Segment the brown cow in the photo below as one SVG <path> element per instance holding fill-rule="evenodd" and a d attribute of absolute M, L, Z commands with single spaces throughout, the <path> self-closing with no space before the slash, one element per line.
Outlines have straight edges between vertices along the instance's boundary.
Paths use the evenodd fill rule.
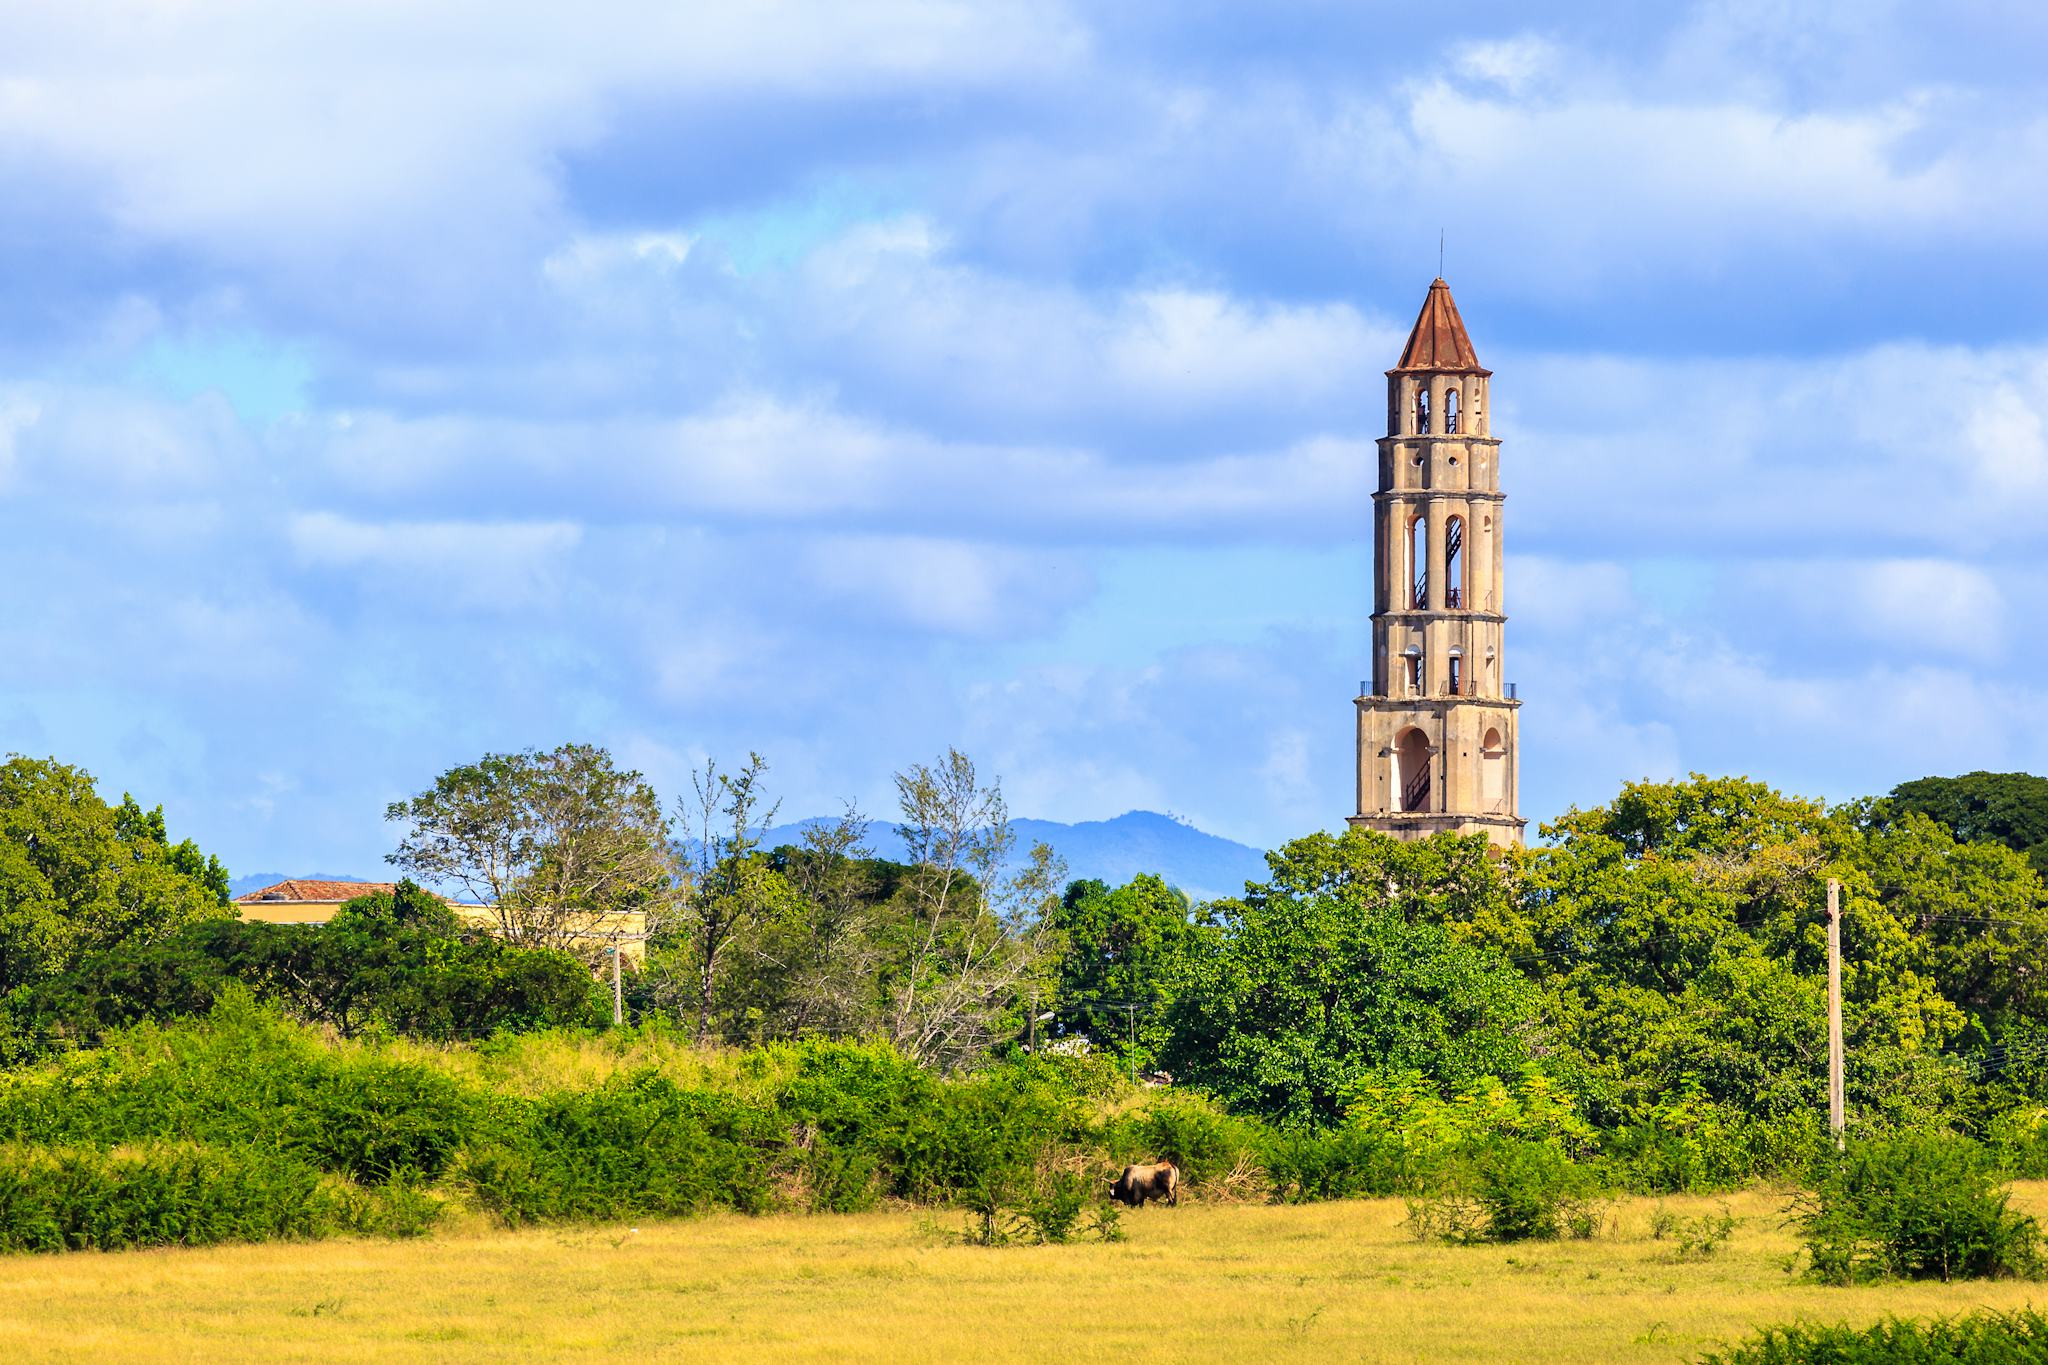
<path fill-rule="evenodd" d="M 1148 1198 L 1163 1199 L 1172 1207 L 1178 1204 L 1179 1171 L 1169 1160 L 1156 1163 L 1127 1165 L 1119 1176 L 1111 1181 L 1111 1199 L 1140 1209 Z"/>

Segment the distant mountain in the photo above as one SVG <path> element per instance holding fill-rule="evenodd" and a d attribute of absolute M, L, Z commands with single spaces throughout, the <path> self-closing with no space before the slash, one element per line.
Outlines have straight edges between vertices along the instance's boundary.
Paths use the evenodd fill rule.
<path fill-rule="evenodd" d="M 379 879 L 346 873 L 291 873 L 259 872 L 235 878 L 230 881 L 230 896 L 234 897 L 265 888 L 286 880 L 374 881 Z"/>
<path fill-rule="evenodd" d="M 1180 820 L 1154 812 L 1132 811 L 1108 820 L 1070 824 L 1022 818 L 1011 821 L 1021 855 L 1037 842 L 1045 842 L 1067 861 L 1069 879 L 1098 878 L 1115 887 L 1140 873 L 1153 873 L 1199 900 L 1240 895 L 1247 880 L 1264 880 L 1267 870 L 1262 851 L 1200 830 Z M 869 842 L 878 857 L 901 861 L 906 855 L 897 827 L 877 821 L 869 830 Z M 794 842 L 803 828 L 832 821 L 806 820 L 774 827 L 765 838 L 770 847 Z"/>

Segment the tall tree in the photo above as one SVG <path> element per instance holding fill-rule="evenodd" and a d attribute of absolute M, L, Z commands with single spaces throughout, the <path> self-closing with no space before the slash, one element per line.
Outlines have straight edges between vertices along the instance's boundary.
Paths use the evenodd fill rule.
<path fill-rule="evenodd" d="M 1059 933 L 1056 983 L 1059 1027 L 1064 1031 L 1080 1030 L 1119 1053 L 1135 1047 L 1135 1061 L 1148 1061 L 1165 1038 L 1165 1009 L 1175 980 L 1213 935 L 1211 927 L 1194 922 L 1189 899 L 1155 875 L 1141 874 L 1119 889 L 1093 879 L 1072 882 L 1050 916 L 1050 927 Z"/>
<path fill-rule="evenodd" d="M 220 893 L 226 871 L 192 847 L 169 844 L 159 810 L 146 815 L 132 799 L 113 809 L 98 796 L 89 773 L 58 761 L 11 756 L 0 767 L 0 991 L 41 980 L 115 945 L 156 941 L 197 920 L 233 916 Z"/>
<path fill-rule="evenodd" d="M 166 860 L 173 868 L 212 891 L 219 905 L 226 906 L 231 903 L 230 877 L 225 866 L 217 856 L 204 854 L 192 839 L 187 838 L 174 845 L 169 840 L 163 808 L 161 803 L 146 813 L 131 794 L 124 792 L 122 802 L 115 812 L 117 833 L 136 847 L 151 842 L 164 848 Z"/>
<path fill-rule="evenodd" d="M 721 772 L 714 758 L 692 777 L 692 795 L 678 802 L 678 818 L 690 832 L 695 848 L 692 868 L 678 903 L 678 917 L 688 938 L 695 976 L 693 998 L 699 1038 L 710 1033 L 722 964 L 735 940 L 770 917 L 788 911 L 792 897 L 788 884 L 761 851 L 763 833 L 772 825 L 780 803 L 764 805 L 767 764 L 760 754 L 750 752 L 747 764 L 736 773 Z"/>
<path fill-rule="evenodd" d="M 489 755 L 441 774 L 432 788 L 387 808 L 386 819 L 406 826 L 398 847 L 386 860 L 428 884 L 458 885 L 493 909 L 504 937 L 527 946 L 561 948 L 591 958 L 632 912 L 656 912 L 674 887 L 675 870 L 660 800 L 638 772 L 620 769 L 601 746 L 567 744 L 553 750 Z"/>
<path fill-rule="evenodd" d="M 776 932 L 760 936 L 753 947 L 759 982 L 774 982 L 774 999 L 762 1001 L 763 1015 L 777 1031 L 788 1035 L 815 1032 L 848 1035 L 872 1032 L 879 1025 L 881 1000 L 876 987 L 886 955 L 884 940 L 888 902 L 903 868 L 876 860 L 868 843 L 869 821 L 850 803 L 838 820 L 805 825 L 797 845 L 777 848 L 771 857 L 795 894 L 796 912 Z"/>
<path fill-rule="evenodd" d="M 999 783 L 981 786 L 973 761 L 955 748 L 935 765 L 916 764 L 895 776 L 902 819 L 899 829 L 913 869 L 903 888 L 902 947 L 891 969 L 889 1029 L 894 1042 L 907 1053 L 929 1063 L 958 1064 L 991 1046 L 1018 1007 L 1017 987 L 1038 964 L 1050 914 L 1065 878 L 1064 864 L 1044 843 L 1034 845 L 1021 869 L 1008 867 L 1016 843 Z"/>
<path fill-rule="evenodd" d="M 1363 1084 L 1386 1072 L 1418 1072 L 1453 1090 L 1486 1076 L 1513 1077 L 1531 1061 L 1537 994 L 1500 957 L 1459 940 L 1435 915 L 1443 910 L 1442 887 L 1419 881 L 1416 870 L 1459 862 L 1439 855 L 1458 843 L 1483 852 L 1484 839 L 1440 835 L 1418 848 L 1382 834 L 1353 830 L 1338 838 L 1322 833 L 1292 842 L 1269 857 L 1270 879 L 1248 887 L 1245 898 L 1208 907 L 1221 923 L 1216 950 L 1196 957 L 1172 1004 L 1173 1036 L 1163 1059 L 1173 1071 L 1250 1110 L 1291 1121 L 1325 1123 L 1341 1118 Z"/>
<path fill-rule="evenodd" d="M 1928 777 L 1900 784 L 1891 793 L 1887 807 L 1896 812 L 1916 811 L 1947 827 L 1957 840 L 1969 842 L 1997 842 L 2027 856 L 2042 879 L 2048 880 L 2048 778 L 2026 773 L 1995 773 L 1979 771 L 1955 777 Z"/>

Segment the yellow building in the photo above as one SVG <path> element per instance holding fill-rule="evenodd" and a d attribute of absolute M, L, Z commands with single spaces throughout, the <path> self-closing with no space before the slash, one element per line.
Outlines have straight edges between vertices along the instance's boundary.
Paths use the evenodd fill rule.
<path fill-rule="evenodd" d="M 290 879 L 238 896 L 235 903 L 242 920 L 268 923 L 319 926 L 328 923 L 343 904 L 358 897 L 395 892 L 396 883 L 305 879 Z M 605 925 L 571 930 L 575 948 L 598 953 L 616 943 L 624 960 L 633 963 L 644 958 L 646 916 L 638 911 L 605 917 Z M 465 925 L 497 933 L 501 926 L 494 906 L 459 902 L 441 898 Z"/>

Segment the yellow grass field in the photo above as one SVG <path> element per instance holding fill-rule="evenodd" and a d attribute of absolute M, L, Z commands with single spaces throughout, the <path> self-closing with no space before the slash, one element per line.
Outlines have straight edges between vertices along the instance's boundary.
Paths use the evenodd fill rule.
<path fill-rule="evenodd" d="M 1799 1317 L 1851 1321 L 2048 1301 L 2048 1286 L 2014 1283 L 1830 1289 L 1799 1283 L 1783 1267 L 1795 1243 L 1780 1226 L 1779 1197 L 1750 1192 L 1725 1201 L 1743 1222 L 1712 1260 L 1682 1264 L 1649 1232 L 1654 1200 L 1616 1204 L 1608 1232 L 1597 1241 L 1468 1248 L 1419 1245 L 1404 1232 L 1399 1200 L 1296 1207 L 1185 1205 L 1127 1214 L 1124 1244 L 988 1250 L 945 1244 L 920 1214 L 739 1217 L 612 1227 L 446 1235 L 417 1243 L 347 1242 L 0 1259 L 0 1360 L 142 1362 L 778 1361 L 974 1362 L 1403 1361 L 1685 1361 L 1759 1323 Z M 1685 1215 L 1718 1209 L 1718 1199 L 1670 1199 L 1666 1207 Z M 2021 1203 L 2048 1209 L 2048 1186 L 2021 1187 Z"/>

